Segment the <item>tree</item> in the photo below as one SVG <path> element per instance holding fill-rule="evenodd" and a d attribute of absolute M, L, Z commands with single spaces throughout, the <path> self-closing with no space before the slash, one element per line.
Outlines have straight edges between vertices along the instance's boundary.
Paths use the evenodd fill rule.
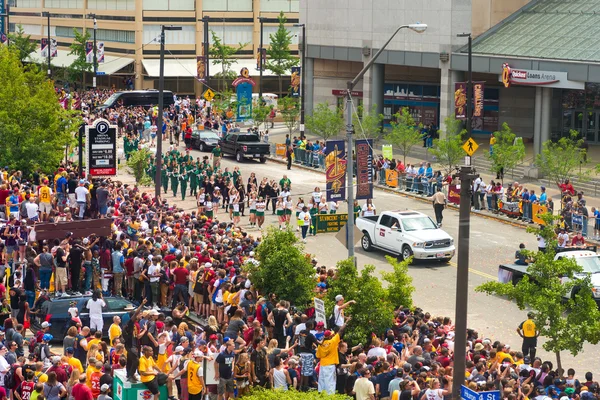
<path fill-rule="evenodd" d="M 252 116 L 255 123 L 258 127 L 264 124 L 266 130 L 266 120 L 270 113 L 271 109 L 270 107 L 265 105 L 259 101 L 255 101 L 252 110 Z"/>
<path fill-rule="evenodd" d="M 399 149 L 403 156 L 403 163 L 406 164 L 406 157 L 414 146 L 424 139 L 422 139 L 421 129 L 422 125 L 417 126 L 409 111 L 408 107 L 404 107 L 399 113 L 394 114 L 395 121 L 391 121 L 392 129 L 389 133 L 385 135 L 385 139 L 393 146 Z"/>
<path fill-rule="evenodd" d="M 150 177 L 147 173 L 149 167 L 152 154 L 148 148 L 141 148 L 141 149 L 131 152 L 128 160 L 127 161 L 127 165 L 131 174 L 135 177 L 136 183 L 140 185 L 147 186 L 151 185 L 154 177 Z"/>
<path fill-rule="evenodd" d="M 236 62 L 232 57 L 238 52 L 244 48 L 248 43 L 239 43 L 238 47 L 234 47 L 224 44 L 223 42 L 215 32 L 211 30 L 212 40 L 212 44 L 209 49 L 209 54 L 213 61 L 213 65 L 221 65 L 221 72 L 214 74 L 213 76 L 219 79 L 219 90 L 222 91 L 227 89 L 227 80 L 235 79 L 236 73 L 231 70 L 231 66 Z"/>
<path fill-rule="evenodd" d="M 344 314 L 351 317 L 344 337 L 352 346 L 367 341 L 372 333 L 381 334 L 393 324 L 393 306 L 388 297 L 388 292 L 382 285 L 381 281 L 374 275 L 375 269 L 374 265 L 365 265 L 359 273 L 352 259 L 346 259 L 337 263 L 338 278 L 332 281 L 331 286 L 327 292 L 327 298 L 326 307 L 328 311 L 327 316 L 332 315 L 335 302 L 335 296 L 342 294 L 346 300 L 353 300 L 357 302 L 347 307 Z"/>
<path fill-rule="evenodd" d="M 298 129 L 299 125 L 300 105 L 298 99 L 290 96 L 282 98 L 278 100 L 278 107 L 284 121 L 284 123 L 288 129 L 290 137 L 290 139 L 294 131 Z"/>
<path fill-rule="evenodd" d="M 356 112 L 353 115 L 353 123 L 356 130 L 362 128 L 363 135 L 367 138 L 377 140 L 379 140 L 382 129 L 382 123 L 385 115 L 377 113 L 377 105 L 373 104 L 370 110 L 365 110 L 363 106 L 359 105 Z"/>
<path fill-rule="evenodd" d="M 536 165 L 540 171 L 549 181 L 553 181 L 558 185 L 568 179 L 576 178 L 581 181 L 588 180 L 593 170 L 582 169 L 587 163 L 585 151 L 581 148 L 583 144 L 583 139 L 579 139 L 580 133 L 571 129 L 569 137 L 562 137 L 556 142 L 548 141 L 543 144 L 541 153 L 536 156 Z"/>
<path fill-rule="evenodd" d="M 528 276 L 524 276 L 516 285 L 491 281 L 478 286 L 475 291 L 490 294 L 506 296 L 510 299 L 516 301 L 517 306 L 522 310 L 529 306 L 535 314 L 534 320 L 541 336 L 547 339 L 543 346 L 545 350 L 556 353 L 558 369 L 562 369 L 560 353 L 565 350 L 576 356 L 581 350 L 585 342 L 596 344 L 600 338 L 600 312 L 592 297 L 592 288 L 589 276 L 579 280 L 573 276 L 584 271 L 572 257 L 560 257 L 555 260 L 557 242 L 552 221 L 559 217 L 546 214 L 540 217 L 547 223 L 539 228 L 528 228 L 528 231 L 545 238 L 547 244 L 546 251 L 527 252 L 527 257 L 535 261 L 528 266 Z M 565 301 L 565 296 L 573 291 L 574 296 Z"/>
<path fill-rule="evenodd" d="M 283 93 L 283 89 L 282 76 L 288 74 L 291 68 L 299 63 L 299 59 L 291 55 L 290 47 L 293 35 L 285 26 L 287 19 L 282 10 L 278 18 L 279 24 L 276 33 L 270 35 L 270 46 L 267 52 L 269 58 L 264 66 L 278 76 L 279 84 L 279 94 Z"/>
<path fill-rule="evenodd" d="M 37 47 L 37 43 L 35 41 L 31 41 L 31 35 L 25 35 L 25 33 L 22 25 L 18 23 L 16 32 L 8 35 L 9 42 L 9 46 L 14 48 L 18 50 L 19 56 L 19 60 L 23 65 L 31 54 L 35 52 Z"/>
<path fill-rule="evenodd" d="M 85 29 L 82 34 L 78 28 L 73 28 L 74 36 L 73 42 L 70 46 L 70 50 L 69 55 L 75 55 L 76 58 L 71 65 L 66 68 L 67 75 L 70 82 L 77 82 L 80 78 L 81 86 L 85 87 L 84 80 L 85 80 L 84 76 L 85 72 L 91 72 L 93 69 L 93 64 L 86 61 L 86 44 L 90 38 L 90 33 Z"/>
<path fill-rule="evenodd" d="M 412 260 L 408 260 L 398 261 L 398 259 L 390 256 L 386 256 L 387 261 L 393 268 L 393 272 L 382 272 L 383 279 L 388 283 L 387 289 L 388 295 L 388 299 L 394 308 L 398 308 L 399 306 L 411 308 L 412 306 L 412 294 L 415 289 L 412 283 L 412 278 L 408 272 L 408 266 Z"/>
<path fill-rule="evenodd" d="M 65 152 L 65 146 L 74 143 L 74 135 L 82 121 L 75 112 L 63 109 L 60 105 L 52 83 L 48 81 L 46 75 L 40 71 L 37 65 L 31 64 L 25 67 L 20 63 L 20 52 L 13 47 L 0 46 L 0 144 L 0 160 L 11 169 L 22 170 L 25 175 L 39 168 L 45 171 L 56 170 Z"/>
<path fill-rule="evenodd" d="M 224 118 L 228 119 L 229 117 L 227 114 L 233 115 L 237 107 L 237 103 L 236 96 L 230 89 L 226 89 L 221 92 L 216 93 L 215 97 L 211 103 L 213 111 L 221 114 Z"/>
<path fill-rule="evenodd" d="M 516 138 L 516 136 L 506 122 L 504 122 L 500 130 L 495 132 L 494 135 L 496 142 L 493 146 L 492 151 L 485 156 L 492 162 L 491 168 L 492 172 L 501 176 L 503 182 L 504 171 L 511 170 L 515 168 L 523 159 L 525 155 L 525 147 L 521 138 Z"/>
<path fill-rule="evenodd" d="M 444 138 L 434 139 L 433 146 L 429 150 L 437 159 L 447 173 L 451 173 L 465 154 L 462 148 L 463 142 L 463 136 L 467 133 L 466 129 L 462 129 L 462 121 L 456 119 L 452 116 L 445 118 L 446 134 Z"/>
<path fill-rule="evenodd" d="M 248 400 L 352 400 L 352 397 L 342 394 L 337 394 L 328 395 L 325 391 L 319 392 L 315 390 L 311 390 L 304 392 L 293 390 L 284 391 L 278 390 L 265 389 L 259 386 L 253 386 L 249 394 L 242 396 Z"/>
<path fill-rule="evenodd" d="M 345 125 L 343 118 L 342 111 L 339 109 L 332 110 L 326 102 L 322 103 L 319 103 L 315 108 L 312 115 L 306 115 L 306 128 L 326 141 L 329 139 L 338 135 Z"/>
<path fill-rule="evenodd" d="M 257 258 L 260 262 L 259 266 L 249 262 L 242 267 L 251 273 L 252 281 L 258 290 L 264 293 L 275 293 L 279 299 L 284 299 L 299 307 L 303 307 L 311 302 L 316 282 L 314 275 L 314 270 L 310 261 L 310 256 L 303 253 L 303 249 L 294 232 L 288 229 L 283 231 L 270 227 L 256 251 Z"/>

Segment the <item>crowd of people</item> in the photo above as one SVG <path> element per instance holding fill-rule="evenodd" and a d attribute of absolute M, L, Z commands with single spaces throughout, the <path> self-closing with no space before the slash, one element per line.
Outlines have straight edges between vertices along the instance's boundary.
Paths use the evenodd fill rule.
<path fill-rule="evenodd" d="M 36 171 L 29 177 L 6 168 L 1 174 L 0 207 L 8 220 L 2 231 L 2 264 L 7 269 L 0 287 L 0 323 L 0 400 L 10 396 L 11 400 L 111 399 L 115 372 L 132 382 L 141 382 L 157 400 L 164 385 L 171 399 L 198 400 L 210 392 L 223 400 L 243 396 L 253 387 L 281 390 L 314 390 L 343 393 L 361 400 L 389 399 L 398 390 L 398 399 L 435 400 L 449 398 L 454 384 L 452 380 L 454 329 L 450 318 L 435 318 L 419 309 L 396 308 L 393 324 L 386 332 L 365 339 L 365 343 L 351 346 L 343 339 L 353 301 L 338 294 L 330 320 L 317 320 L 314 308 L 301 309 L 272 293 L 259 293 L 243 267 L 246 263 L 261 264 L 254 254 L 262 239 L 252 227 L 262 228 L 267 210 L 277 215 L 279 228 L 297 227 L 303 239 L 314 229 L 314 215 L 337 212 L 338 202 L 328 202 L 318 186 L 310 194 L 292 194 L 292 181 L 285 175 L 278 181 L 266 177 L 260 180 L 251 172 L 246 180 L 237 166 L 233 171 L 221 167 L 218 147 L 209 156 L 195 160 L 175 143 L 163 156 L 164 180 L 171 185 L 163 188 L 165 195 L 157 198 L 133 185 L 107 179 L 86 179 L 71 165 L 63 165 L 54 172 Z M 567 378 L 550 363 L 535 356 L 537 331 L 528 318 L 518 329 L 526 339 L 520 352 L 469 329 L 466 385 L 477 391 L 500 390 L 503 399 L 518 400 L 533 398 L 598 398 L 600 387 L 588 371 L 582 379 L 569 369 Z M 69 221 L 89 218 L 111 218 L 111 234 L 36 240 L 35 223 Z M 64 338 L 53 337 L 48 304 L 58 297 L 88 295 L 89 321 L 82 321 L 75 303 L 71 304 Z M 129 129 L 134 120 L 156 125 L 154 112 L 137 108 L 105 111 L 104 117 L 123 119 L 121 133 L 130 151 L 153 137 L 143 138 L 146 129 Z M 168 110 L 177 115 L 155 140 L 168 139 L 170 128 L 180 138 L 190 122 L 192 102 L 184 99 Z M 120 296 L 139 302 L 139 306 L 105 326 L 101 313 L 107 308 L 103 296 Z M 336 270 L 322 266 L 314 258 L 316 293 L 328 288 L 338 276 Z M 376 207 L 370 199 L 363 205 L 353 204 L 353 213 L 375 216 Z M 192 211 L 176 206 L 181 192 L 183 201 L 188 189 L 198 205 Z M 83 103 L 96 104 L 110 92 L 96 92 L 79 96 Z M 430 189 L 415 177 L 417 191 L 431 192 L 448 183 L 445 179 L 433 182 Z M 62 351 L 49 346 L 56 339 L 63 339 Z M 32 337 L 27 330 L 33 325 L 40 327 Z M 188 318 L 191 314 L 206 322 L 198 324 Z M 240 221 L 248 210 L 248 226 Z"/>

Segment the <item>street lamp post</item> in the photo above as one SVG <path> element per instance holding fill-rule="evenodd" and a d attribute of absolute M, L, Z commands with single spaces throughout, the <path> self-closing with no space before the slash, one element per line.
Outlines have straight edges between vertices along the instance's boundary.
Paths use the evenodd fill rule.
<path fill-rule="evenodd" d="M 169 26 L 161 25 L 160 46 L 159 77 L 159 92 L 157 125 L 158 133 L 157 148 L 155 157 L 156 161 L 155 190 L 155 198 L 160 199 L 162 162 L 163 120 L 164 96 L 164 62 L 165 40 L 165 31 L 178 31 L 182 30 L 182 26 Z"/>
<path fill-rule="evenodd" d="M 208 89 L 210 75 L 209 70 L 209 66 L 210 62 L 209 57 L 209 23 L 210 17 L 205 15 L 201 20 L 203 23 L 203 48 L 205 67 L 205 85 Z M 207 116 L 210 120 L 211 110 L 210 105 L 207 108 Z"/>
<path fill-rule="evenodd" d="M 306 42 L 306 28 L 305 24 L 294 24 L 295 27 L 302 27 L 302 46 L 301 69 L 301 94 L 300 117 L 300 138 L 303 139 L 305 138 L 305 87 L 306 51 L 307 47 Z"/>
<path fill-rule="evenodd" d="M 51 12 L 47 11 L 42 13 L 42 16 L 47 17 L 47 73 L 49 78 L 51 78 L 52 74 L 51 67 L 51 36 L 50 17 L 50 13 Z"/>
<path fill-rule="evenodd" d="M 380 55 L 385 49 L 400 30 L 407 28 L 419 33 L 423 33 L 427 28 L 426 24 L 417 23 L 415 24 L 403 25 L 398 28 L 363 68 L 353 80 L 347 82 L 346 105 L 346 124 L 347 142 L 346 146 L 347 168 L 347 195 L 348 211 L 347 232 L 347 237 L 348 257 L 354 259 L 354 228 L 355 224 L 353 208 L 354 206 L 354 191 L 353 180 L 354 162 L 352 154 L 353 150 L 353 135 L 354 131 L 352 121 L 352 99 L 351 92 L 359 81 L 372 66 Z"/>
<path fill-rule="evenodd" d="M 263 68 L 264 70 L 263 61 L 263 33 L 265 17 L 258 17 L 258 19 L 260 23 L 260 34 L 259 63 L 259 72 L 260 76 L 259 85 L 259 104 L 263 105 L 262 104 L 263 84 Z"/>
<path fill-rule="evenodd" d="M 472 37 L 471 33 L 462 33 L 457 35 L 457 37 L 468 37 L 468 70 L 467 93 L 467 132 L 469 139 L 472 135 L 472 102 L 473 90 L 472 67 Z"/>
<path fill-rule="evenodd" d="M 93 18 L 93 25 L 94 23 L 93 30 L 93 66 L 94 70 L 93 79 L 93 87 L 96 88 L 97 84 L 97 69 L 98 65 L 97 58 L 97 44 L 96 40 L 97 28 L 97 22 L 96 15 L 92 13 L 90 13 L 88 18 Z"/>

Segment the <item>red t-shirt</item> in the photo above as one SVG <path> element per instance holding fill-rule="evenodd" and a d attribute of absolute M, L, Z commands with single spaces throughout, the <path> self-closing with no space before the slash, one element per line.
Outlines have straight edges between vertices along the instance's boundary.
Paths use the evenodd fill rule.
<path fill-rule="evenodd" d="M 93 400 L 93 395 L 91 390 L 86 384 L 78 383 L 73 387 L 72 391 L 72 395 L 75 399 L 80 400 Z"/>
<path fill-rule="evenodd" d="M 171 261 L 175 261 L 176 260 L 176 256 L 173 254 L 169 254 L 164 257 L 164 261 L 168 264 L 170 264 Z"/>
<path fill-rule="evenodd" d="M 184 285 L 188 282 L 187 281 L 189 275 L 189 271 L 186 269 L 182 267 L 178 267 L 173 270 L 174 282 L 175 284 Z"/>
<path fill-rule="evenodd" d="M 131 257 L 130 257 L 125 260 L 124 265 L 126 269 L 127 273 L 127 276 L 132 276 L 134 271 L 134 259 Z"/>
<path fill-rule="evenodd" d="M 583 237 L 579 238 L 576 236 L 572 238 L 571 243 L 574 246 L 584 246 L 585 244 L 585 240 Z"/>

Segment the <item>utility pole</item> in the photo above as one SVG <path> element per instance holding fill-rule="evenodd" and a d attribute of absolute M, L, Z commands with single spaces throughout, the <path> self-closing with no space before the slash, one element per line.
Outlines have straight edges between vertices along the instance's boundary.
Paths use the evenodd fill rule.
<path fill-rule="evenodd" d="M 472 102 L 473 96 L 473 90 L 472 67 L 472 37 L 471 33 L 464 33 L 456 35 L 459 37 L 468 37 L 468 70 L 467 93 L 467 113 L 466 117 L 468 138 L 472 138 L 472 110 L 473 106 Z"/>
<path fill-rule="evenodd" d="M 470 215 L 472 182 L 479 176 L 470 164 L 471 157 L 465 157 L 466 165 L 461 167 L 457 174 L 452 175 L 454 178 L 458 177 L 461 182 L 459 210 L 459 235 L 458 244 L 457 267 L 456 302 L 455 315 L 455 334 L 454 357 L 453 380 L 453 388 L 452 399 L 460 399 L 461 386 L 465 379 L 466 357 L 467 331 L 468 290 L 469 268 Z"/>
<path fill-rule="evenodd" d="M 51 36 L 50 17 L 50 13 L 51 12 L 47 11 L 42 13 L 42 17 L 43 16 L 47 17 L 47 70 L 48 78 L 52 78 L 51 63 Z"/>
<path fill-rule="evenodd" d="M 203 48 L 205 67 L 205 82 L 204 84 L 207 89 L 209 86 L 209 81 L 210 77 L 209 68 L 210 61 L 209 56 L 210 47 L 209 38 L 209 23 L 210 17 L 205 15 L 201 20 L 203 23 Z M 207 108 L 207 117 L 210 118 L 211 114 L 211 108 L 209 105 Z"/>
<path fill-rule="evenodd" d="M 157 143 L 157 148 L 155 158 L 156 162 L 155 185 L 155 198 L 160 199 L 161 182 L 162 160 L 163 123 L 164 93 L 164 62 L 165 40 L 165 31 L 175 31 L 182 30 L 182 26 L 167 26 L 161 25 L 160 46 L 159 77 L 159 97 L 157 125 L 157 134 L 158 138 Z"/>
<path fill-rule="evenodd" d="M 306 24 L 294 24 L 295 27 L 302 27 L 302 50 L 301 63 L 301 94 L 300 117 L 300 138 L 305 139 L 305 79 L 306 63 L 305 65 L 306 57 L 306 51 L 307 47 L 306 42 Z"/>
<path fill-rule="evenodd" d="M 93 66 L 94 70 L 93 79 L 93 87 L 96 88 L 97 86 L 97 70 L 98 66 L 97 57 L 97 44 L 96 40 L 97 28 L 97 22 L 96 15 L 94 14 L 89 14 L 90 18 L 93 18 L 93 25 L 94 23 L 93 30 Z"/>
<path fill-rule="evenodd" d="M 260 76 L 259 85 L 259 105 L 263 105 L 263 100 L 262 96 L 263 92 L 263 71 L 264 67 L 263 62 L 263 33 L 265 17 L 258 17 L 260 24 L 260 34 L 259 63 L 259 72 Z"/>

